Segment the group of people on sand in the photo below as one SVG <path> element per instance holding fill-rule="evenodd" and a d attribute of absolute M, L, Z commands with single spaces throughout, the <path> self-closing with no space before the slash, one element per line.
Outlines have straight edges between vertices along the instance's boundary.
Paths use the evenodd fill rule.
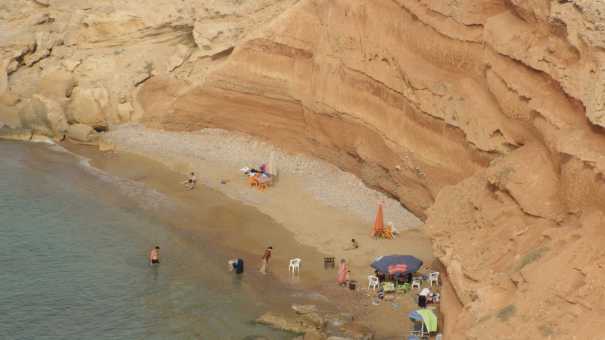
<path fill-rule="evenodd" d="M 259 270 L 264 276 L 267 272 L 268 268 L 270 259 L 272 255 L 273 247 L 269 245 L 264 251 L 261 260 L 261 265 Z M 236 274 L 242 274 L 244 271 L 244 263 L 243 259 L 239 258 L 235 258 L 228 261 L 229 269 L 231 271 L 235 271 Z M 148 256 L 150 265 L 156 265 L 160 263 L 160 247 L 155 245 L 150 251 Z"/>

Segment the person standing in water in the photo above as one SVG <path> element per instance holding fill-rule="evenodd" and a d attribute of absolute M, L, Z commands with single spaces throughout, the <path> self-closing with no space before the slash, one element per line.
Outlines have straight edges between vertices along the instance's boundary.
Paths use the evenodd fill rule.
<path fill-rule="evenodd" d="M 228 261 L 229 266 L 229 270 L 231 271 L 235 270 L 235 273 L 238 274 L 242 274 L 244 271 L 244 263 L 243 259 L 239 258 L 235 258 Z"/>
<path fill-rule="evenodd" d="M 152 248 L 149 254 L 149 258 L 150 262 L 151 265 L 155 264 L 159 264 L 159 256 L 160 256 L 159 252 L 160 248 L 159 246 L 154 246 L 156 247 Z"/>
<path fill-rule="evenodd" d="M 262 262 L 261 266 L 260 271 L 262 274 L 266 274 L 267 269 L 270 257 L 271 257 L 272 253 L 272 246 L 268 246 L 265 250 L 263 255 L 262 258 Z"/>

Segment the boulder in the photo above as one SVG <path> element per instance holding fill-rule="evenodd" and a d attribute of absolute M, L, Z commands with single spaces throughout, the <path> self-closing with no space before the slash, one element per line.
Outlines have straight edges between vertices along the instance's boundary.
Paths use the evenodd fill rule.
<path fill-rule="evenodd" d="M 34 95 L 31 99 L 27 100 L 20 108 L 18 115 L 20 119 L 20 125 L 26 128 L 32 129 L 40 133 L 48 135 L 61 135 L 67 130 L 68 126 L 67 121 L 62 106 L 56 101 L 40 95 Z"/>
<path fill-rule="evenodd" d="M 310 313 L 302 314 L 301 318 L 311 324 L 317 329 L 322 329 L 326 326 L 326 321 L 324 319 L 319 313 L 315 312 L 308 312 Z"/>
<path fill-rule="evenodd" d="M 103 109 L 108 103 L 108 94 L 106 89 L 102 87 L 94 88 L 87 88 L 75 87 L 72 94 L 72 99 L 69 103 L 67 109 L 67 115 L 70 122 L 84 124 L 97 127 L 106 127 L 107 125 L 106 118 Z"/>
<path fill-rule="evenodd" d="M 298 314 L 318 313 L 318 309 L 316 305 L 301 305 L 295 304 L 290 307 Z"/>
<path fill-rule="evenodd" d="M 72 91 L 76 84 L 72 74 L 65 71 L 57 70 L 48 73 L 43 76 L 40 80 L 38 84 L 38 93 L 47 97 L 51 98 L 62 99 L 71 96 Z"/>
<path fill-rule="evenodd" d="M 32 131 L 28 129 L 12 129 L 5 126 L 4 127 L 0 126 L 0 139 L 15 140 L 26 141 L 30 141 L 32 137 Z"/>
<path fill-rule="evenodd" d="M 119 103 L 117 106 L 117 119 L 121 122 L 129 122 L 132 114 L 134 110 L 133 106 L 128 102 L 123 102 L 125 103 Z"/>
<path fill-rule="evenodd" d="M 256 320 L 257 323 L 267 325 L 271 327 L 276 329 L 283 330 L 296 333 L 304 333 L 316 330 L 316 327 L 308 321 L 296 318 L 290 318 L 278 315 L 271 312 L 267 312 L 261 316 Z"/>
<path fill-rule="evenodd" d="M 31 97 L 30 99 L 25 100 L 19 108 L 19 115 L 21 126 L 25 128 L 37 131 L 39 133 L 52 134 L 51 130 L 47 123 L 46 114 L 46 106 L 40 101 Z"/>
<path fill-rule="evenodd" d="M 73 124 L 68 127 L 67 134 L 68 137 L 78 141 L 87 142 L 92 141 L 96 137 L 96 133 L 93 128 L 87 125 L 81 124 Z"/>
<path fill-rule="evenodd" d="M 327 338 L 328 337 L 324 334 L 318 331 L 314 330 L 304 333 L 303 340 L 323 340 Z"/>
<path fill-rule="evenodd" d="M 66 119 L 63 108 L 57 101 L 50 99 L 40 95 L 34 95 L 32 98 L 32 106 L 36 108 L 37 113 L 50 129 L 54 134 L 62 134 L 66 132 L 68 127 L 67 119 Z"/>
<path fill-rule="evenodd" d="M 0 98 L 0 127 L 5 126 L 15 129 L 17 128 L 21 128 L 22 124 L 21 121 L 18 107 L 4 101 Z"/>
<path fill-rule="evenodd" d="M 48 57 L 52 48 L 53 48 L 56 43 L 56 36 L 46 31 L 38 31 L 35 36 L 35 47 L 34 52 L 25 56 L 24 61 L 25 65 L 31 66 L 42 59 Z M 34 24 L 44 23 L 44 18 L 35 20 Z M 48 15 L 45 16 L 48 18 Z"/>
<path fill-rule="evenodd" d="M 33 133 L 29 141 L 37 143 L 39 143 L 54 144 L 54 141 L 46 135 Z"/>

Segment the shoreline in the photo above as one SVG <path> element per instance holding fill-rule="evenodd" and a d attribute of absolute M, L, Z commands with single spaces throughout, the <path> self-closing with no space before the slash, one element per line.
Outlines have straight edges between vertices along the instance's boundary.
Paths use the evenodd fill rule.
<path fill-rule="evenodd" d="M 83 145 L 66 145 L 70 151 L 91 159 L 91 165 L 116 176 L 130 178 L 194 206 L 196 195 L 208 187 L 263 213 L 275 220 L 285 233 L 279 232 L 278 243 L 289 238 L 304 249 L 295 254 L 303 256 L 302 275 L 295 281 L 287 275 L 287 259 L 292 256 L 283 245 L 272 243 L 276 249 L 272 262 L 273 276 L 288 287 L 301 290 L 298 295 L 319 297 L 317 305 L 325 298 L 340 311 L 353 314 L 380 337 L 401 336 L 404 332 L 399 325 L 404 325 L 408 318 L 397 308 L 391 308 L 385 303 L 381 306 L 372 306 L 370 296 L 362 290 L 354 293 L 336 286 L 335 281 L 336 272 L 323 270 L 323 256 L 346 257 L 351 265 L 352 277 L 363 288 L 367 283 L 367 275 L 370 271 L 369 264 L 375 256 L 405 251 L 421 258 L 427 266 L 432 263 L 431 244 L 416 225 L 408 230 L 399 227 L 402 236 L 394 240 L 372 240 L 369 235 L 375 212 L 367 203 L 384 195 L 375 192 L 365 199 L 366 206 L 347 204 L 336 207 L 329 202 L 338 198 L 339 192 L 316 196 L 318 188 L 325 188 L 327 181 L 336 186 L 352 182 L 357 195 L 348 193 L 348 201 L 354 201 L 372 189 L 359 187 L 352 175 L 343 173 L 330 165 L 323 169 L 322 161 L 310 160 L 305 156 L 279 154 L 280 181 L 263 193 L 247 187 L 246 179 L 239 171 L 240 165 L 257 166 L 253 157 L 243 160 L 232 158 L 242 156 L 237 151 L 225 155 L 224 148 L 242 148 L 242 144 L 256 150 L 263 149 L 255 157 L 263 157 L 276 149 L 247 137 L 219 131 L 210 131 L 210 139 L 206 135 L 204 147 L 212 151 L 204 154 L 194 153 L 189 158 L 168 149 L 154 151 L 153 147 L 165 146 L 171 142 L 157 135 L 172 133 L 152 131 L 157 143 L 145 144 L 135 137 L 139 133 L 146 140 L 150 131 L 126 126 L 126 130 L 118 128 L 116 134 L 105 136 L 103 143 L 118 152 L 102 152 Z M 210 231 L 213 236 L 223 240 L 223 245 L 234 252 L 241 251 L 252 257 L 265 248 L 254 231 L 239 230 L 235 241 L 226 231 Z M 202 185 L 192 192 L 181 191 L 182 176 L 177 173 L 179 168 L 182 174 L 194 169 Z M 402 211 L 392 213 L 392 202 L 385 198 L 385 221 L 395 220 L 398 212 L 405 220 L 407 211 L 395 201 Z M 360 242 L 360 249 L 353 251 L 342 250 L 353 236 Z M 204 138 L 203 133 L 191 133 L 176 142 L 187 145 L 189 136 L 195 139 Z M 310 172 L 323 174 L 318 183 L 310 183 L 306 176 Z M 158 178 L 154 177 L 154 162 L 166 168 Z M 255 269 L 256 263 L 247 263 L 247 274 Z M 406 305 L 412 306 L 411 300 L 401 304 L 401 310 L 406 312 Z M 260 239 L 274 238 L 273 234 L 263 234 Z M 409 223 L 420 223 L 414 216 Z M 279 311 L 288 314 L 283 305 Z M 298 247 L 292 243 L 287 248 Z M 230 140 L 231 146 L 223 140 Z M 371 216 L 359 217 L 364 214 Z"/>

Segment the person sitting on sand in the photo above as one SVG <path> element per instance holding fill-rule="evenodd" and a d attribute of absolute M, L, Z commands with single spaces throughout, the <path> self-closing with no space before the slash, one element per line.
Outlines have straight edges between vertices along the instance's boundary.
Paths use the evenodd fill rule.
<path fill-rule="evenodd" d="M 188 191 L 194 189 L 197 182 L 196 176 L 195 176 L 194 172 L 191 172 L 189 178 L 185 181 L 183 183 Z"/>
<path fill-rule="evenodd" d="M 345 286 L 348 279 L 348 271 L 349 273 L 348 265 L 345 259 L 341 259 L 338 271 L 337 278 L 337 284 L 342 285 L 340 286 Z"/>
<path fill-rule="evenodd" d="M 151 265 L 160 263 L 159 258 L 159 253 L 160 247 L 158 246 L 154 246 L 156 247 L 152 248 L 149 254 L 149 258 L 150 262 Z"/>
<path fill-rule="evenodd" d="M 265 275 L 268 267 L 269 260 L 272 254 L 272 246 L 268 246 L 265 250 L 263 255 L 262 258 L 262 263 L 260 268 L 260 272 Z"/>
<path fill-rule="evenodd" d="M 347 248 L 346 246 L 345 250 L 354 250 L 359 248 L 359 244 L 358 243 L 355 239 L 351 239 L 351 243 Z"/>

